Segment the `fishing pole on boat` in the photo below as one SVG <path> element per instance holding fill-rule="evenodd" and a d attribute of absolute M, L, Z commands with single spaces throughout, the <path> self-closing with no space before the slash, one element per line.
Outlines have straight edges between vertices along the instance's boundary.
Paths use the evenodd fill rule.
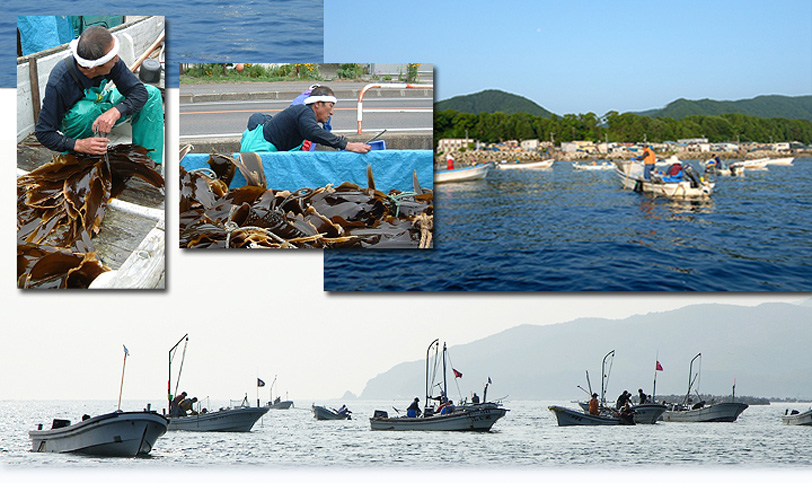
<path fill-rule="evenodd" d="M 125 345 L 123 345 L 124 355 L 121 380 L 120 387 L 117 410 L 121 410 L 121 402 L 123 390 L 123 386 L 126 363 L 127 357 L 129 356 L 129 352 Z"/>

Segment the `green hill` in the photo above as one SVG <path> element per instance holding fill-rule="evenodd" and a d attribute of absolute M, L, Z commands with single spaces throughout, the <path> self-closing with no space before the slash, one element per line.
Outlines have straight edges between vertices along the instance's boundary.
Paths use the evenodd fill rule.
<path fill-rule="evenodd" d="M 665 108 L 635 113 L 644 116 L 673 118 L 679 120 L 691 115 L 717 115 L 729 113 L 737 113 L 755 117 L 770 118 L 798 119 L 812 121 L 812 95 L 792 97 L 777 95 L 766 95 L 749 99 L 733 101 L 719 101 L 708 99 L 695 100 L 679 99 L 670 103 Z"/>
<path fill-rule="evenodd" d="M 460 112 L 475 114 L 500 112 L 508 114 L 524 113 L 547 118 L 551 117 L 552 113 L 533 102 L 523 97 L 498 90 L 486 90 L 474 94 L 457 96 L 442 101 L 436 102 L 434 107 L 436 111 L 453 110 Z"/>

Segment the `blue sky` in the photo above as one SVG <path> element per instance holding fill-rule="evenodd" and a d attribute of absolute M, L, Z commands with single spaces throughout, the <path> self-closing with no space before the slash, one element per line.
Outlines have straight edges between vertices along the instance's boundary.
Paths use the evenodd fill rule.
<path fill-rule="evenodd" d="M 518 1 L 514 0 L 488 1 L 474 0 L 387 2 L 368 0 L 325 0 L 325 62 L 351 62 L 355 59 L 371 59 L 377 62 L 427 62 L 434 63 L 436 100 L 495 88 L 527 97 L 556 114 L 596 112 L 599 116 L 611 110 L 626 112 L 661 107 L 679 98 L 729 100 L 744 99 L 766 94 L 812 95 L 812 0 L 740 1 Z"/>

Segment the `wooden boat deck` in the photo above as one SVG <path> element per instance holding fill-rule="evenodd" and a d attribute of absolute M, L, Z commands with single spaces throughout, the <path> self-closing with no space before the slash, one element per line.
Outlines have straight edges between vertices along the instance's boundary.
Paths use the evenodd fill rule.
<path fill-rule="evenodd" d="M 137 178 L 127 181 L 128 186 L 117 199 L 108 205 L 101 230 L 94 240 L 100 259 L 113 270 L 120 270 L 132 253 L 141 249 L 160 259 L 160 274 L 153 274 L 148 286 L 128 286 L 132 288 L 164 288 L 165 284 L 163 279 L 164 239 L 163 241 L 165 200 L 164 194 L 160 190 Z M 37 142 L 32 133 L 17 145 L 17 169 L 28 172 L 51 161 L 56 153 L 46 148 Z M 110 288 L 128 288 L 114 285 Z M 133 266 L 133 260 L 127 266 Z"/>

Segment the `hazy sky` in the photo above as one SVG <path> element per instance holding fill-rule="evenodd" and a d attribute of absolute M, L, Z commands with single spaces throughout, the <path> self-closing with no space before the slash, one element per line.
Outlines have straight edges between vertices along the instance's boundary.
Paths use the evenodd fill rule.
<path fill-rule="evenodd" d="M 362 58 L 386 63 L 398 58 L 433 63 L 436 69 L 435 94 L 438 100 L 495 88 L 524 96 L 557 114 L 594 112 L 600 116 L 611 110 L 622 112 L 662 107 L 679 98 L 729 100 L 749 98 L 765 94 L 812 95 L 812 3 L 808 0 L 779 0 L 771 2 L 741 0 L 703 1 L 529 1 L 505 0 L 497 2 L 477 0 L 382 2 L 374 0 L 325 0 L 325 62 L 344 62 Z"/>

